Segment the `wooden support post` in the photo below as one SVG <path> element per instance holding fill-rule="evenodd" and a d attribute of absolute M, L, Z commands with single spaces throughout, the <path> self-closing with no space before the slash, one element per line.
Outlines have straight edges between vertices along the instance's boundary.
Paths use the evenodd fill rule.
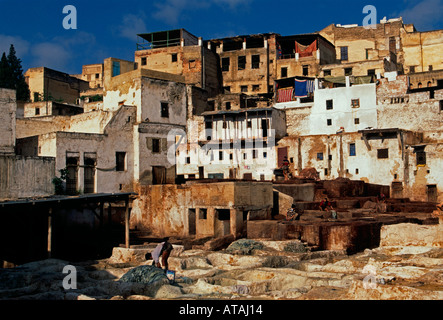
<path fill-rule="evenodd" d="M 48 259 L 51 259 L 52 257 L 52 207 L 50 207 L 48 211 L 48 230 L 47 251 Z"/>
<path fill-rule="evenodd" d="M 129 201 L 127 198 L 125 201 L 125 243 L 127 250 L 130 246 L 130 224 L 129 226 L 130 218 L 129 205 Z"/>
<path fill-rule="evenodd" d="M 111 202 L 109 202 L 108 205 L 108 223 L 111 224 L 112 220 L 112 209 Z"/>
<path fill-rule="evenodd" d="M 368 141 L 367 136 L 363 134 L 363 135 L 362 137 L 368 150 L 369 151 L 373 150 L 372 149 L 371 146 Z"/>
<path fill-rule="evenodd" d="M 104 223 L 104 202 L 102 202 L 104 201 L 100 202 L 100 208 L 99 206 L 100 214 L 100 228 L 102 228 Z"/>

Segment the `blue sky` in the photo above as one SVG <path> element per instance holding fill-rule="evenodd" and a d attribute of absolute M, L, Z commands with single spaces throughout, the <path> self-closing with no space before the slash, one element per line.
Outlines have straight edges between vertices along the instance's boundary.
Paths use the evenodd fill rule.
<path fill-rule="evenodd" d="M 414 23 L 419 31 L 443 29 L 443 20 L 440 15 L 443 10 L 443 0 L 334 0 L 277 1 L 261 0 L 155 0 L 143 1 L 137 0 L 109 1 L 80 0 L 0 0 L 0 53 L 9 50 L 10 43 L 14 44 L 25 69 L 44 66 L 72 74 L 81 73 L 82 64 L 102 63 L 105 58 L 112 57 L 133 60 L 136 47 L 136 34 L 182 28 L 206 40 L 231 36 L 272 32 L 289 35 L 316 32 L 332 24 L 362 24 L 364 18 L 363 9 L 366 5 L 376 6 L 378 19 L 402 17 L 406 23 Z M 77 10 L 77 30 L 65 30 L 62 23 L 65 16 L 62 11 L 66 5 L 74 5 Z"/>

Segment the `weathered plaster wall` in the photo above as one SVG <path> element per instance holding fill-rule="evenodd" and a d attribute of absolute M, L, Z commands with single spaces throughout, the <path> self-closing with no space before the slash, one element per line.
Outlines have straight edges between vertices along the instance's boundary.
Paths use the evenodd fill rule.
<path fill-rule="evenodd" d="M 38 68 L 32 68 L 26 71 L 25 78 L 29 86 L 32 101 L 36 102 L 34 97 L 35 93 L 40 94 L 41 98 L 44 94 L 48 96 L 66 103 L 75 104 L 80 96 L 81 91 L 89 89 L 89 83 L 87 82 L 71 76 L 65 73 L 43 67 Z"/>
<path fill-rule="evenodd" d="M 377 128 L 376 103 L 376 95 L 375 84 L 365 84 L 361 85 L 356 85 L 340 88 L 320 89 L 315 91 L 315 100 L 314 105 L 311 111 L 310 122 L 310 134 L 335 134 L 342 126 L 348 132 L 355 132 L 370 127 Z M 333 100 L 333 109 L 327 110 L 327 100 Z M 359 99 L 359 107 L 352 107 L 352 99 Z M 328 119 L 332 121 L 331 125 L 326 124 Z M 359 119 L 359 123 L 355 124 L 355 119 Z"/>
<path fill-rule="evenodd" d="M 55 173 L 55 158 L 45 158 L 14 156 L 0 156 L 0 199 L 11 199 L 26 198 L 44 196 L 51 196 L 54 192 L 54 187 L 52 183 Z"/>
<path fill-rule="evenodd" d="M 4 89 L 0 88 L 0 154 L 5 153 L 13 154 L 14 153 L 16 133 L 16 127 L 15 123 L 16 115 L 16 91 L 14 90 Z"/>
<path fill-rule="evenodd" d="M 38 118 L 26 119 L 17 119 L 16 123 L 17 133 L 17 139 L 18 139 L 60 131 L 63 132 L 72 132 L 95 133 L 99 134 L 103 132 L 105 127 L 112 118 L 115 112 L 105 111 L 94 111 L 73 116 L 47 116 Z"/>
<path fill-rule="evenodd" d="M 403 31 L 401 34 L 401 38 L 404 51 L 404 60 L 405 70 L 407 73 L 411 72 L 410 66 L 415 66 L 415 72 L 420 72 L 431 71 L 428 66 L 432 66 L 432 70 L 439 70 L 443 68 L 443 63 L 440 58 L 443 47 L 443 30 L 434 30 L 436 31 L 420 32 L 409 32 Z"/>
<path fill-rule="evenodd" d="M 195 215 L 195 233 L 196 237 L 213 236 L 220 236 L 228 234 L 238 235 L 244 229 L 244 221 L 250 217 L 257 219 L 269 218 L 273 203 L 272 183 L 224 182 L 226 183 L 194 184 L 189 184 L 181 186 L 174 185 L 152 186 L 140 188 L 139 193 L 140 197 L 134 201 L 131 216 L 131 228 L 150 231 L 154 236 L 188 236 L 190 231 L 190 223 L 189 216 L 193 211 Z M 221 220 L 218 210 L 229 210 L 229 220 Z"/>

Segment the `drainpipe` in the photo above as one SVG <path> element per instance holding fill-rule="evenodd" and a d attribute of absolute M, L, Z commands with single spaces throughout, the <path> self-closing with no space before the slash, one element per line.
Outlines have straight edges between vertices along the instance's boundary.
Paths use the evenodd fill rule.
<path fill-rule="evenodd" d="M 342 177 L 344 176 L 344 163 L 343 146 L 343 137 L 341 133 L 339 134 L 340 140 L 340 172 L 339 176 Z"/>
<path fill-rule="evenodd" d="M 201 37 L 198 39 L 198 43 L 201 48 L 202 58 L 202 73 L 201 71 L 202 77 L 202 88 L 205 89 L 206 89 L 206 85 L 205 80 L 206 76 L 205 61 L 205 49 L 203 45 L 203 41 Z"/>

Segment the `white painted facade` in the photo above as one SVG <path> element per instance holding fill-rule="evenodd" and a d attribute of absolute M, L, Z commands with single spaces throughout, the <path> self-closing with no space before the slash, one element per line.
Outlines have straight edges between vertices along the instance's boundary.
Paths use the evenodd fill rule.
<path fill-rule="evenodd" d="M 376 83 L 352 85 L 349 77 L 346 77 L 346 86 L 335 88 L 320 88 L 318 79 L 315 80 L 314 102 L 302 103 L 299 98 L 295 101 L 281 103 L 277 103 L 273 106 L 278 109 L 282 109 L 291 115 L 288 119 L 288 126 L 294 127 L 288 129 L 288 133 L 294 132 L 300 135 L 313 135 L 334 134 L 342 128 L 347 132 L 357 132 L 365 129 L 369 127 L 373 128 L 377 128 L 377 108 Z"/>
<path fill-rule="evenodd" d="M 241 179 L 252 175 L 252 179 L 259 180 L 273 180 L 273 171 L 277 166 L 277 155 L 274 147 L 277 140 L 283 138 L 286 133 L 285 112 L 272 108 L 254 109 L 232 111 L 212 112 L 204 112 L 205 124 L 204 129 L 196 124 L 193 128 L 200 128 L 199 141 L 192 141 L 179 147 L 177 158 L 178 163 L 177 170 L 177 175 L 184 175 L 186 179 L 192 176 L 202 179 L 213 178 L 230 179 Z M 189 136 L 197 136 L 193 134 Z"/>

